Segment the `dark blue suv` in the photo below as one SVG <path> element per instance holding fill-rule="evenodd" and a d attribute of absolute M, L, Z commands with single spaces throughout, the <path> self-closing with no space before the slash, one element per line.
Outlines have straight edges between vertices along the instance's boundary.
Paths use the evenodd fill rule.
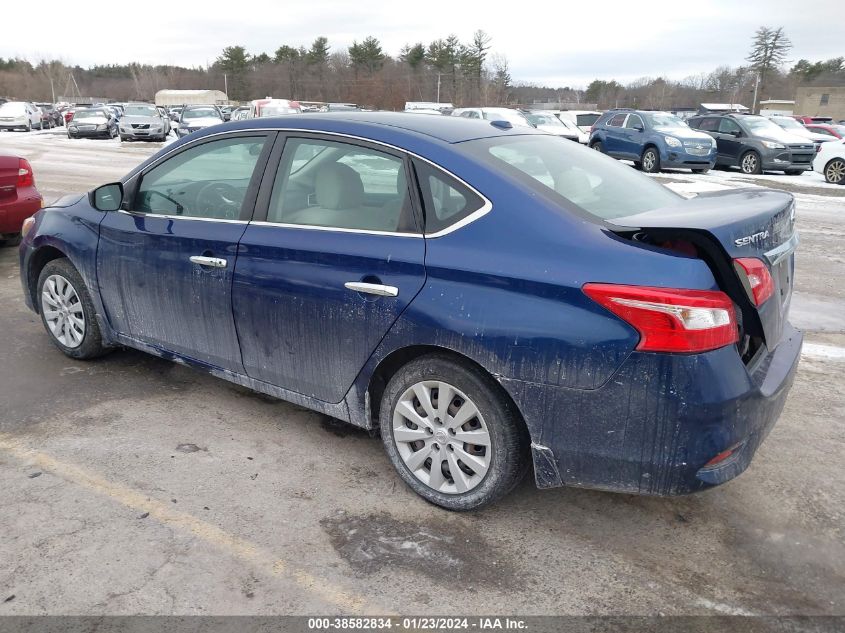
<path fill-rule="evenodd" d="M 590 147 L 619 159 L 633 160 L 637 168 L 647 172 L 657 172 L 664 168 L 688 168 L 697 173 L 703 173 L 714 167 L 717 155 L 716 145 L 710 136 L 692 129 L 682 120 L 668 112 L 617 109 L 606 112 L 593 126 L 589 143 Z"/>

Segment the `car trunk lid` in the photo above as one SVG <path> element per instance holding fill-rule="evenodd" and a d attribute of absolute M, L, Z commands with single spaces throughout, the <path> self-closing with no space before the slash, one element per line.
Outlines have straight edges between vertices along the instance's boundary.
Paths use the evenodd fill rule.
<path fill-rule="evenodd" d="M 636 239 L 644 231 L 650 240 L 658 245 L 677 240 L 687 240 L 696 246 L 700 255 L 708 262 L 720 286 L 739 305 L 743 318 L 743 328 L 749 336 L 762 338 L 768 349 L 774 349 L 780 341 L 792 294 L 794 266 L 794 251 L 799 239 L 794 227 L 795 213 L 794 200 L 792 194 L 762 189 L 744 189 L 707 193 L 672 206 L 611 220 L 617 232 Z M 759 306 L 755 306 L 734 263 L 735 259 L 754 257 L 764 262 L 772 278 L 773 290 L 771 297 Z"/>
<path fill-rule="evenodd" d="M 10 200 L 16 198 L 16 193 L 19 167 L 20 163 L 17 157 L 0 155 L 0 199 L 5 200 Z"/>

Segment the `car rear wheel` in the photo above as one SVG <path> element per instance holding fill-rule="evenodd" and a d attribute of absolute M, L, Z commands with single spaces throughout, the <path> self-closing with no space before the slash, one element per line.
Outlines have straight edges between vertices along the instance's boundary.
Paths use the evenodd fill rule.
<path fill-rule="evenodd" d="M 832 160 L 825 166 L 824 173 L 825 179 L 828 183 L 841 185 L 845 184 L 845 159 L 837 158 Z"/>
<path fill-rule="evenodd" d="M 785 175 L 794 176 L 803 174 L 803 170 L 785 170 Z"/>
<path fill-rule="evenodd" d="M 43 324 L 52 342 L 67 356 L 77 359 L 87 359 L 99 356 L 107 352 L 108 348 L 103 344 L 92 301 L 83 280 L 78 272 L 65 257 L 48 262 L 40 273 L 37 285 L 37 298 Z"/>
<path fill-rule="evenodd" d="M 658 151 L 653 147 L 648 147 L 643 153 L 641 162 L 643 172 L 650 173 L 660 172 L 660 157 Z"/>
<path fill-rule="evenodd" d="M 706 168 L 702 169 L 691 169 L 692 173 L 701 174 L 707 174 L 705 173 L 709 172 L 709 168 Z"/>
<path fill-rule="evenodd" d="M 740 159 L 740 170 L 745 174 L 761 174 L 762 170 L 760 158 L 758 154 L 754 151 L 747 151 Z"/>
<path fill-rule="evenodd" d="M 590 145 L 591 148 L 599 152 L 604 152 L 603 145 L 600 141 L 596 141 Z"/>
<path fill-rule="evenodd" d="M 389 458 L 406 484 L 427 501 L 451 510 L 469 510 L 484 506 L 507 494 L 524 476 L 528 464 L 526 435 L 513 407 L 492 380 L 479 369 L 439 354 L 420 358 L 402 367 L 388 383 L 381 402 L 380 421 L 382 439 Z"/>

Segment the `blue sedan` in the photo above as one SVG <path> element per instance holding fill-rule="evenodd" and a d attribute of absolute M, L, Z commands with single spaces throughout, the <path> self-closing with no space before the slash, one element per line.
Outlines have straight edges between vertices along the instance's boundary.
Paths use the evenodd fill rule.
<path fill-rule="evenodd" d="M 23 295 L 60 351 L 75 359 L 92 359 L 120 346 L 135 348 L 381 433 L 388 457 L 408 486 L 429 501 L 454 511 L 482 507 L 509 492 L 530 469 L 539 488 L 567 485 L 651 495 L 687 494 L 726 482 L 745 470 L 783 408 L 799 359 L 802 337 L 788 322 L 796 243 L 793 198 L 785 193 L 756 189 L 683 198 L 607 156 L 553 136 L 507 123 L 388 113 L 336 113 L 233 122 L 193 133 L 159 152 L 122 179 L 82 195 L 65 197 L 27 222 L 20 250 Z"/>

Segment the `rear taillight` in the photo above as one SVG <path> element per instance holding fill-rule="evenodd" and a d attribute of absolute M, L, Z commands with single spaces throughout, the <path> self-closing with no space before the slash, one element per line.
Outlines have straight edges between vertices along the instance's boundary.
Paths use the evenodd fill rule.
<path fill-rule="evenodd" d="M 756 306 L 760 306 L 773 295 L 773 281 L 768 268 L 762 260 L 755 258 L 739 258 L 734 260 L 735 267 L 750 297 Z"/>
<path fill-rule="evenodd" d="M 31 166 L 27 160 L 21 158 L 19 161 L 18 176 L 16 184 L 17 188 L 22 188 L 34 186 L 34 178 Z"/>
<path fill-rule="evenodd" d="M 585 294 L 636 329 L 641 337 L 636 349 L 642 351 L 691 353 L 708 351 L 736 343 L 739 337 L 733 303 L 727 295 L 720 291 L 711 291 L 589 283 L 582 288 Z"/>

